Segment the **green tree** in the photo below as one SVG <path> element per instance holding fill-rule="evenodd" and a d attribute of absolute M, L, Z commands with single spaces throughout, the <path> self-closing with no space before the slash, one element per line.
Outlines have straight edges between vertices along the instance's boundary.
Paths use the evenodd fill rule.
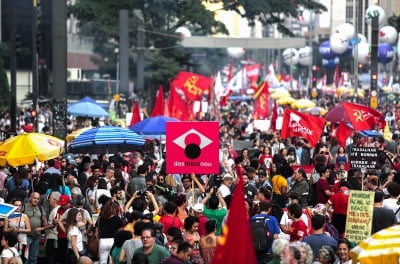
<path fill-rule="evenodd" d="M 213 2 L 223 2 L 223 9 L 227 10 L 231 10 L 236 12 L 248 20 L 250 26 L 254 25 L 257 20 L 264 25 L 276 24 L 279 31 L 284 34 L 291 36 L 293 36 L 291 30 L 284 25 L 286 18 L 291 17 L 295 18 L 298 17 L 298 8 L 301 7 L 311 10 L 316 13 L 320 13 L 328 9 L 324 6 L 316 1 L 308 0 L 218 0 L 210 0 Z"/>
<path fill-rule="evenodd" d="M 228 33 L 223 23 L 215 21 L 213 12 L 206 10 L 201 1 L 195 0 L 148 0 L 144 1 L 138 0 L 134 1 L 122 0 L 105 0 L 101 1 L 93 0 L 81 0 L 69 8 L 69 12 L 73 13 L 80 22 L 81 34 L 94 37 L 95 51 L 103 57 L 94 61 L 114 77 L 116 58 L 114 51 L 118 44 L 118 13 L 120 9 L 129 9 L 130 19 L 129 25 L 130 35 L 130 72 L 134 78 L 136 74 L 136 50 L 137 46 L 136 39 L 137 28 L 141 25 L 145 30 L 145 86 L 152 96 L 160 84 L 168 85 L 168 81 L 176 75 L 180 70 L 192 68 L 193 64 L 190 60 L 190 53 L 179 45 L 181 38 L 175 31 L 178 27 L 185 26 L 195 35 L 203 35 L 219 33 Z M 102 59 L 108 57 L 107 63 Z"/>

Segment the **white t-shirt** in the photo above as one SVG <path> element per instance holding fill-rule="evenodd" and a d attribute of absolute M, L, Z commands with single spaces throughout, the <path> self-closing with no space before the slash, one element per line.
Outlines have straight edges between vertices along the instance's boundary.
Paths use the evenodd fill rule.
<path fill-rule="evenodd" d="M 400 214 L 398 210 L 399 209 L 399 205 L 397 204 L 398 200 L 399 199 L 390 198 L 386 198 L 388 199 L 384 199 L 382 205 L 385 208 L 390 209 L 395 213 L 397 212 L 396 218 L 399 223 L 400 221 Z"/>
<path fill-rule="evenodd" d="M 83 245 L 82 234 L 78 228 L 79 227 L 73 226 L 71 230 L 69 231 L 67 235 L 68 241 L 68 248 L 72 249 L 71 240 L 71 236 L 77 236 L 77 245 L 78 251 L 83 251 Z"/>
<path fill-rule="evenodd" d="M 1 254 L 1 258 L 4 258 L 2 257 L 9 259 L 13 257 L 17 257 L 20 256 L 16 248 L 12 247 L 11 247 L 7 249 L 3 249 L 2 253 Z"/>

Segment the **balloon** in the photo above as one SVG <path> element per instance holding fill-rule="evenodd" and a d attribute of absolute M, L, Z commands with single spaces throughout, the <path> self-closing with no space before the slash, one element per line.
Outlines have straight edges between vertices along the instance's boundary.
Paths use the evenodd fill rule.
<path fill-rule="evenodd" d="M 358 62 L 362 64 L 368 63 L 370 60 L 370 47 L 369 43 L 365 42 L 360 42 L 362 43 L 358 43 L 357 47 L 358 55 L 357 53 Z M 353 51 L 353 57 L 357 56 L 354 53 L 354 48 Z"/>
<path fill-rule="evenodd" d="M 294 65 L 298 63 L 299 56 L 298 55 L 298 51 L 296 49 L 292 48 L 288 48 L 284 50 L 282 54 L 284 63 L 288 65 Z"/>
<path fill-rule="evenodd" d="M 346 51 L 349 44 L 349 43 L 348 39 L 345 38 L 347 37 L 339 33 L 334 33 L 330 38 L 330 44 L 331 50 L 337 54 L 341 54 Z"/>
<path fill-rule="evenodd" d="M 310 24 L 311 18 L 311 12 L 307 9 L 305 9 L 302 7 L 298 9 L 297 23 L 303 26 L 308 26 Z"/>
<path fill-rule="evenodd" d="M 308 66 L 312 64 L 313 54 L 313 52 L 311 48 L 307 46 L 303 48 L 300 48 L 298 54 L 299 58 L 298 61 L 301 65 L 306 66 Z"/>
<path fill-rule="evenodd" d="M 180 33 L 180 34 L 182 38 L 185 37 L 191 37 L 191 32 L 185 27 L 178 27 L 175 31 L 176 33 Z"/>
<path fill-rule="evenodd" d="M 367 40 L 365 36 L 363 34 L 359 33 L 357 35 L 360 40 L 360 42 L 367 42 Z"/>
<path fill-rule="evenodd" d="M 394 57 L 394 52 L 392 46 L 386 43 L 383 43 L 378 45 L 378 62 L 383 63 L 385 64 L 391 62 Z"/>
<path fill-rule="evenodd" d="M 228 48 L 227 49 L 228 55 L 233 58 L 237 58 L 236 59 L 240 58 L 244 55 L 245 51 L 245 49 L 240 47 L 230 47 Z"/>
<path fill-rule="evenodd" d="M 326 41 L 322 43 L 319 48 L 319 52 L 322 58 L 327 60 L 332 59 L 337 55 L 331 50 L 330 42 L 328 41 Z"/>
<path fill-rule="evenodd" d="M 382 43 L 394 44 L 396 42 L 397 38 L 397 31 L 394 27 L 390 26 L 383 26 L 379 31 L 379 42 Z"/>
<path fill-rule="evenodd" d="M 371 24 L 372 18 L 378 16 L 379 16 L 378 21 L 379 19 L 379 24 L 381 24 L 384 22 L 385 16 L 385 12 L 383 8 L 379 6 L 375 5 L 372 5 L 368 7 L 365 13 L 367 23 L 370 24 Z"/>
<path fill-rule="evenodd" d="M 351 55 L 353 50 L 353 46 L 351 42 L 349 42 L 347 47 L 346 51 L 339 55 L 339 58 L 343 58 L 347 57 Z"/>
<path fill-rule="evenodd" d="M 328 59 L 330 60 L 323 59 L 322 61 L 322 65 L 327 68 L 332 69 L 338 64 L 339 64 L 340 60 L 338 57 L 334 57 L 333 59 Z"/>
<path fill-rule="evenodd" d="M 355 29 L 353 25 L 349 23 L 342 23 L 344 24 L 340 24 L 336 29 L 336 33 L 338 33 L 345 37 L 346 39 L 350 39 L 354 37 L 355 33 Z"/>

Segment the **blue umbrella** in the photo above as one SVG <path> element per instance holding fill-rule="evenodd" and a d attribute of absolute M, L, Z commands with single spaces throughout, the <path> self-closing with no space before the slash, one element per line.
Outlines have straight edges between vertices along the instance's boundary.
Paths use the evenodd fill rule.
<path fill-rule="evenodd" d="M 74 116 L 85 117 L 108 117 L 109 115 L 107 111 L 99 104 L 94 100 L 91 98 L 87 96 L 86 96 L 79 101 L 69 106 L 67 110 L 68 113 Z"/>
<path fill-rule="evenodd" d="M 143 137 L 126 128 L 110 126 L 104 126 L 100 127 L 92 128 L 82 133 L 73 140 L 72 141 L 69 146 L 69 152 L 73 153 L 94 154 L 111 153 L 124 152 L 141 149 L 144 145 L 145 141 Z"/>
<path fill-rule="evenodd" d="M 179 119 L 163 116 L 155 116 L 157 117 L 152 117 L 142 120 L 144 121 L 139 122 L 129 128 L 132 130 L 132 131 L 144 136 L 146 138 L 162 138 L 166 133 L 166 122 L 173 121 L 181 121 Z"/>

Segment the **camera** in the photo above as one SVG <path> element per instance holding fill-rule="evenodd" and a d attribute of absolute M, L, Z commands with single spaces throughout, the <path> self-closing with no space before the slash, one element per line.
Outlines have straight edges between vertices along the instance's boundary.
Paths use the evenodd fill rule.
<path fill-rule="evenodd" d="M 146 191 L 139 191 L 138 190 L 137 195 L 142 196 L 146 196 Z"/>

